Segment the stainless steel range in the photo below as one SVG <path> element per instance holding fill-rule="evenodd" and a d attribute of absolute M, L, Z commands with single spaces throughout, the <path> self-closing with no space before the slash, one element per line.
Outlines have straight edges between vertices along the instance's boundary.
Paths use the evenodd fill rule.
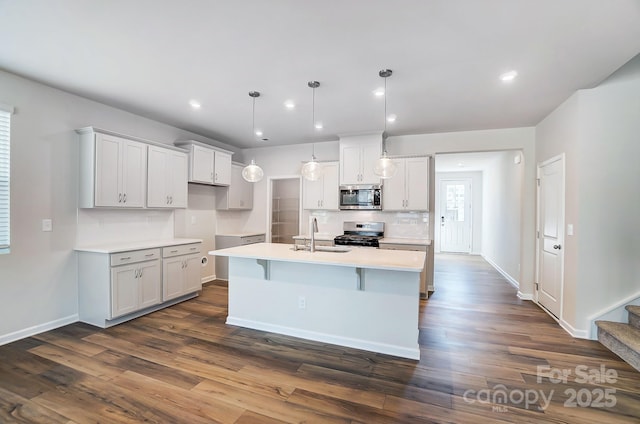
<path fill-rule="evenodd" d="M 363 222 L 345 221 L 343 224 L 343 228 L 344 234 L 334 237 L 334 245 L 368 246 L 366 247 L 379 247 L 379 241 L 384 235 L 384 222 Z"/>

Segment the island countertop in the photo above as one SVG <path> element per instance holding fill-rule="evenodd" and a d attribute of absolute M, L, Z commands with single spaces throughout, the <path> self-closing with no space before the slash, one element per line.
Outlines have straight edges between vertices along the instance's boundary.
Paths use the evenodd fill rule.
<path fill-rule="evenodd" d="M 258 243 L 247 245 L 210 251 L 208 255 L 290 262 L 320 264 L 349 267 L 416 272 L 422 271 L 425 260 L 425 252 L 384 250 L 365 247 L 353 247 L 347 252 L 326 252 L 320 251 L 312 252 L 301 250 L 295 251 L 291 244 L 267 243 Z"/>

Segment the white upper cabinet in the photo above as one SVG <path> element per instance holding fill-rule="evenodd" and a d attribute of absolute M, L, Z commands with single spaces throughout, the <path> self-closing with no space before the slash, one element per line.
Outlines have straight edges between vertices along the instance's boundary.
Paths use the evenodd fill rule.
<path fill-rule="evenodd" d="M 245 180 L 242 176 L 242 172 L 244 165 L 234 163 L 231 166 L 231 178 L 230 185 L 227 187 L 218 188 L 217 190 L 221 190 L 216 194 L 216 209 L 223 210 L 249 210 L 253 208 L 253 184 Z"/>
<path fill-rule="evenodd" d="M 428 211 L 428 157 L 414 157 L 410 158 L 398 158 L 392 159 L 398 168 L 395 176 L 384 180 L 382 192 L 383 206 L 383 210 L 390 211 Z"/>
<path fill-rule="evenodd" d="M 341 138 L 340 143 L 340 176 L 339 181 L 340 185 L 349 185 L 380 184 L 380 178 L 374 174 L 373 170 L 375 162 L 381 155 L 382 137 L 378 134 L 376 135 L 358 136 Z"/>
<path fill-rule="evenodd" d="M 303 208 L 311 210 L 338 210 L 339 206 L 339 162 L 326 162 L 321 163 L 322 169 L 322 175 L 320 179 L 316 181 L 310 181 L 303 178 Z"/>
<path fill-rule="evenodd" d="M 173 150 L 157 146 L 148 146 L 148 171 L 147 194 L 147 206 L 151 208 L 187 208 L 188 179 L 188 157 L 186 153 Z"/>
<path fill-rule="evenodd" d="M 121 208 L 140 208 L 145 207 L 147 171 L 147 144 L 117 136 L 107 132 L 100 132 L 90 127 L 76 131 L 80 134 L 80 182 L 79 207 L 84 208 L 102 207 Z"/>
<path fill-rule="evenodd" d="M 173 144 L 189 149 L 189 182 L 212 185 L 227 186 L 231 184 L 231 162 L 232 152 L 220 149 L 201 143 L 194 141 L 180 141 Z"/>

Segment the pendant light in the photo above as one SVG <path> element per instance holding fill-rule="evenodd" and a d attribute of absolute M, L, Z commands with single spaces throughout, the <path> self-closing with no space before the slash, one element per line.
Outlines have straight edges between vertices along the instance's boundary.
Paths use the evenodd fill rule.
<path fill-rule="evenodd" d="M 242 171 L 242 176 L 246 181 L 251 182 L 256 182 L 260 181 L 263 177 L 264 173 L 261 167 L 256 164 L 254 159 L 252 159 L 249 165 L 245 166 Z M 255 137 L 255 102 L 256 98 L 260 96 L 260 92 L 256 91 L 251 91 L 247 94 L 253 99 L 252 118 L 252 136 Z"/>
<path fill-rule="evenodd" d="M 374 163 L 374 174 L 383 179 L 387 179 L 393 177 L 397 171 L 397 165 L 387 156 L 386 145 L 386 135 L 387 113 L 387 78 L 392 75 L 392 70 L 388 69 L 379 70 L 379 76 L 384 78 L 384 128 L 382 144 L 382 156 Z"/>
<path fill-rule="evenodd" d="M 312 145 L 312 156 L 311 160 L 303 165 L 301 172 L 302 176 L 306 179 L 312 181 L 316 181 L 320 179 L 322 172 L 320 164 L 316 161 L 315 152 L 315 142 Z M 315 118 L 315 89 L 321 85 L 318 81 L 309 81 L 308 85 L 312 90 L 312 128 L 317 129 Z"/>

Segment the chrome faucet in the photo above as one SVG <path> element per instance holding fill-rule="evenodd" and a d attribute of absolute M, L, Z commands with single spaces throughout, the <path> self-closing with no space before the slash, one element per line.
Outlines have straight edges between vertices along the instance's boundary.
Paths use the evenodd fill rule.
<path fill-rule="evenodd" d="M 315 252 L 315 233 L 318 232 L 318 225 L 316 217 L 310 217 L 309 231 L 310 235 L 310 252 Z"/>

